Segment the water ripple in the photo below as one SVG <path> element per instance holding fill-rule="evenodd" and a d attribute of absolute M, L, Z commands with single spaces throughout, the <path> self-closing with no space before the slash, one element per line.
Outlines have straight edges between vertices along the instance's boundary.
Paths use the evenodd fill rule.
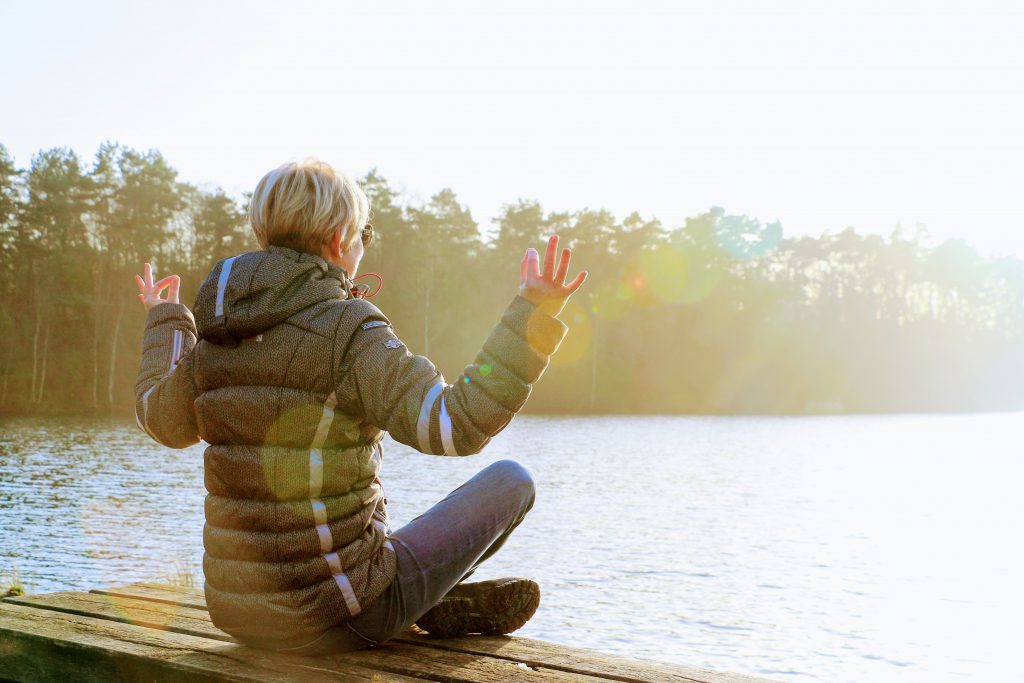
<path fill-rule="evenodd" d="M 791 682 L 1013 680 L 1024 599 L 1018 576 L 1024 553 L 1017 526 L 1024 517 L 1024 504 L 1017 490 L 1023 469 L 1017 445 L 1024 426 L 1020 415 L 825 418 L 519 417 L 479 455 L 465 459 L 424 456 L 386 438 L 383 475 L 396 530 L 492 461 L 511 457 L 528 466 L 539 482 L 536 506 L 501 550 L 473 578 L 527 574 L 542 583 L 542 609 L 518 634 L 629 656 L 758 675 Z M 0 573 L 16 562 L 22 579 L 36 593 L 142 580 L 169 580 L 185 565 L 200 577 L 204 490 L 201 446 L 175 451 L 156 446 L 129 421 L 20 419 L 0 421 Z"/>

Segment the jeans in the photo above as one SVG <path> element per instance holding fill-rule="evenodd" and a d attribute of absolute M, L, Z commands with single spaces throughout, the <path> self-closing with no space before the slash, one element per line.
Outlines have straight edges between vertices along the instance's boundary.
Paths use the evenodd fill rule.
<path fill-rule="evenodd" d="M 533 506 L 535 499 L 535 484 L 528 469 L 513 460 L 500 460 L 486 467 L 425 512 L 389 536 L 397 554 L 397 574 L 394 582 L 362 612 L 354 618 L 330 629 L 312 642 L 296 647 L 278 649 L 291 654 L 314 655 L 345 652 L 367 648 L 400 634 L 443 598 L 452 587 L 472 574 L 479 565 L 497 551 Z"/>

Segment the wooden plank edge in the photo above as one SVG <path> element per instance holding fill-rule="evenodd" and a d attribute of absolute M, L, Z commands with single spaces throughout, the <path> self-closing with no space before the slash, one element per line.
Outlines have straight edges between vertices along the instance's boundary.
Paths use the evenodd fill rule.
<path fill-rule="evenodd" d="M 664 681 L 676 681 L 680 683 L 773 683 L 770 679 L 732 672 L 720 671 L 672 663 L 632 658 L 554 642 L 514 636 L 472 636 L 460 639 L 433 639 L 410 630 L 390 640 L 412 645 L 504 659 L 534 667 L 540 667 L 584 675 L 596 675 L 623 683 L 660 683 Z M 148 582 L 142 582 L 125 586 L 95 589 L 91 592 L 162 602 L 206 611 L 205 598 L 201 589 Z M 494 650 L 510 643 L 520 652 L 505 654 Z M 536 656 L 545 650 L 555 650 L 552 657 Z M 582 664 L 577 660 L 584 657 L 592 661 L 591 665 Z M 145 592 L 154 592 L 156 596 L 140 595 L 138 588 Z"/>
<path fill-rule="evenodd" d="M 552 683 L 566 683 L 570 680 L 600 683 L 608 679 L 599 677 L 572 675 L 547 667 L 534 667 L 507 659 L 443 650 L 427 650 L 406 644 L 390 641 L 376 648 L 310 658 L 299 658 L 310 666 L 317 664 L 319 670 L 346 674 L 355 666 L 382 675 L 405 676 L 421 680 L 444 681 L 450 683 L 471 683 L 542 680 Z M 131 598 L 118 598 L 119 602 L 108 602 L 103 594 L 62 592 L 39 595 L 19 600 L 18 604 L 38 609 L 176 633 L 210 640 L 208 633 L 216 633 L 218 637 L 230 637 L 216 630 L 207 618 L 183 616 L 178 606 Z M 265 659 L 273 661 L 277 658 L 296 657 L 264 650 L 259 650 Z M 239 652 L 253 652 L 240 644 L 232 643 L 228 646 Z"/>
<path fill-rule="evenodd" d="M 630 668 L 643 668 L 644 675 L 627 675 L 606 669 L 608 655 L 590 650 L 579 650 L 580 657 L 600 658 L 601 666 L 570 665 L 555 659 L 540 659 L 501 653 L 468 644 L 459 639 L 455 643 L 450 640 L 435 640 L 408 632 L 390 640 L 420 647 L 425 647 L 480 656 L 487 656 L 501 659 L 532 667 L 541 667 L 582 675 L 595 675 L 622 683 L 650 683 L 654 681 L 677 681 L 681 683 L 707 683 L 699 679 L 687 677 L 676 670 L 622 657 Z M 194 591 L 177 587 L 166 589 L 158 584 L 141 583 L 128 586 L 94 589 L 89 592 L 117 597 L 144 600 L 163 604 L 200 609 L 205 612 L 205 606 L 198 603 Z M 498 636 L 487 638 L 504 644 L 511 639 L 524 642 L 528 639 Z M 534 643 L 550 645 L 544 641 L 531 641 L 531 647 L 539 649 Z M 614 669 L 621 671 L 626 666 L 620 662 Z M 174 597 L 159 597 L 159 593 L 166 593 Z M 235 641 L 225 634 L 224 640 Z M 148 595 L 154 591 L 158 595 Z"/>
<path fill-rule="evenodd" d="M 392 639 L 399 642 L 433 648 L 504 659 L 523 663 L 533 667 L 542 667 L 576 674 L 597 675 L 605 679 L 622 683 L 726 683 L 721 679 L 707 678 L 702 670 L 700 679 L 688 675 L 690 667 L 665 663 L 651 662 L 613 655 L 583 648 L 574 648 L 581 658 L 589 658 L 586 663 L 569 664 L 559 660 L 557 654 L 552 658 L 531 656 L 522 652 L 508 655 L 461 641 L 465 639 L 445 639 L 431 640 L 422 636 L 403 636 Z M 548 646 L 572 647 L 546 641 L 517 637 L 513 639 L 521 644 L 528 640 Z M 487 639 L 492 642 L 502 637 L 492 636 Z M 623 669 L 634 669 L 628 673 L 618 673 Z M 474 639 L 482 638 L 478 636 L 469 636 Z M 451 640 L 458 641 L 453 643 L 445 642 Z M 709 672 L 716 675 L 720 672 Z"/>
<path fill-rule="evenodd" d="M 18 605 L 129 624 L 151 629 L 168 631 L 223 642 L 239 644 L 236 639 L 212 626 L 206 632 L 179 625 L 172 627 L 168 624 L 167 614 L 160 615 L 163 619 L 149 618 L 136 612 L 130 618 L 127 613 L 119 614 L 97 612 L 95 607 L 84 605 L 80 607 L 57 603 L 62 598 L 95 595 L 145 604 L 149 603 L 166 608 L 179 606 L 154 601 L 97 593 L 66 593 L 62 592 L 29 596 L 3 598 L 3 602 Z M 126 602 L 120 605 L 112 603 L 110 606 L 116 610 L 130 610 L 131 603 Z M 191 610 L 199 614 L 205 614 L 205 611 Z M 45 601 L 52 595 L 51 601 Z M 197 621 L 202 618 L 196 616 Z"/>
<path fill-rule="evenodd" d="M 290 683 L 295 681 L 325 683 L 337 681 L 340 674 L 350 676 L 349 680 L 379 683 L 386 676 L 398 683 L 422 683 L 426 679 L 397 675 L 346 663 L 341 671 L 312 666 L 308 659 L 278 654 L 268 657 L 260 651 L 203 638 L 33 607 L 11 604 L 5 601 L 0 604 L 0 678 L 26 683 L 45 682 L 59 679 L 103 683 L 113 680 L 158 680 L 162 683 L 213 683 L 218 681 L 276 683 Z"/>
<path fill-rule="evenodd" d="M 154 602 L 179 606 L 202 611 L 208 611 L 204 600 L 199 602 L 191 594 L 183 594 L 181 598 L 175 599 L 168 597 L 146 596 L 135 593 L 128 590 L 136 586 L 141 586 L 143 584 L 132 584 L 128 586 L 94 588 L 88 591 L 91 593 L 124 597 L 128 597 L 148 600 Z M 153 588 L 148 585 L 143 588 Z"/>

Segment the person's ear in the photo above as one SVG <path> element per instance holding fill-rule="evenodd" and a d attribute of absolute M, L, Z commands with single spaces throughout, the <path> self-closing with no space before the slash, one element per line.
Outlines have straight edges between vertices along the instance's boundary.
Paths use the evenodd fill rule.
<path fill-rule="evenodd" d="M 340 259 L 345 252 L 342 249 L 341 243 L 342 241 L 342 230 L 338 230 L 333 234 L 330 245 L 331 254 L 335 257 Z"/>

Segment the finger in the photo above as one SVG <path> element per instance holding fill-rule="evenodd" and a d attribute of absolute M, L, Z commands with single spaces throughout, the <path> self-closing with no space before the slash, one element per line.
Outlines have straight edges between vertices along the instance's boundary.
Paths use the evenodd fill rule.
<path fill-rule="evenodd" d="M 155 284 L 152 293 L 153 296 L 158 296 L 166 288 L 171 285 L 174 280 L 177 276 L 173 275 L 170 275 L 163 278 Z"/>
<path fill-rule="evenodd" d="M 560 284 L 564 282 L 567 273 L 570 260 L 571 250 L 567 248 L 563 248 L 557 270 L 555 274 L 553 282 L 556 284 Z"/>
<path fill-rule="evenodd" d="M 543 272 L 545 279 L 552 279 L 555 271 L 555 261 L 558 243 L 558 236 L 556 234 L 551 236 L 548 243 L 545 258 L 544 268 Z"/>
<path fill-rule="evenodd" d="M 148 262 L 144 264 L 144 272 L 145 282 L 148 287 L 153 287 L 153 277 L 152 266 Z"/>
<path fill-rule="evenodd" d="M 144 292 L 145 284 L 141 276 L 135 274 L 134 278 L 136 283 L 140 290 L 140 294 Z"/>
<path fill-rule="evenodd" d="M 583 271 L 576 276 L 576 277 L 566 288 L 567 291 L 566 294 L 568 296 L 574 293 L 582 284 L 585 280 L 587 276 L 587 271 Z"/>
<path fill-rule="evenodd" d="M 523 258 L 521 262 L 521 282 L 525 283 L 527 279 L 527 269 L 529 253 L 529 250 L 525 250 Z"/>
<path fill-rule="evenodd" d="M 178 299 L 180 284 L 180 276 L 174 275 L 168 291 L 168 301 L 174 303 L 178 303 L 179 299 Z"/>
<path fill-rule="evenodd" d="M 539 280 L 541 277 L 539 266 L 539 253 L 533 248 L 529 248 L 528 253 L 528 260 L 527 273 L 528 279 Z"/>

